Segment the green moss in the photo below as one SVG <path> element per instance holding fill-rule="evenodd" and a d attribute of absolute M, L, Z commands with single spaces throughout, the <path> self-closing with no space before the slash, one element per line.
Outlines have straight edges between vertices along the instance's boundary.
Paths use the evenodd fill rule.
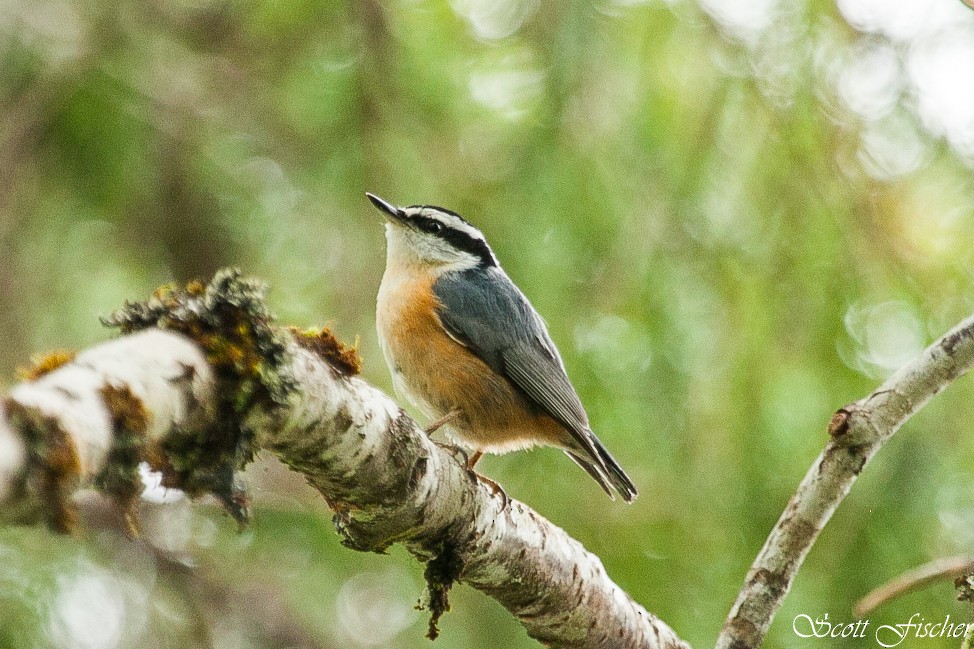
<path fill-rule="evenodd" d="M 38 509 L 26 508 L 28 512 L 40 511 L 50 528 L 56 532 L 69 533 L 76 527 L 77 515 L 70 499 L 79 482 L 80 474 L 80 463 L 74 443 L 54 418 L 48 417 L 36 408 L 25 406 L 8 398 L 4 407 L 11 425 L 20 432 L 27 451 L 26 465 L 19 483 L 14 488 L 19 495 L 36 494 L 41 505 Z"/>
<path fill-rule="evenodd" d="M 140 462 L 145 459 L 146 437 L 150 414 L 140 399 L 126 386 L 104 385 L 100 392 L 112 420 L 113 440 L 104 468 L 95 478 L 95 485 L 114 498 L 123 509 L 130 537 L 136 537 L 138 532 L 134 510 L 143 487 L 142 480 L 138 469 Z"/>
<path fill-rule="evenodd" d="M 272 326 L 273 319 L 264 302 L 266 287 L 258 281 L 242 277 L 237 268 L 218 271 L 209 285 L 195 280 L 183 288 L 173 285 L 160 286 L 148 301 L 129 303 L 102 322 L 127 334 L 155 327 L 180 333 L 192 339 L 202 348 L 216 375 L 219 407 L 214 426 L 202 437 L 195 431 L 173 431 L 159 449 L 150 449 L 147 459 L 154 468 L 163 472 L 165 485 L 183 490 L 192 496 L 210 493 L 216 496 L 239 523 L 245 523 L 247 515 L 247 498 L 236 479 L 236 472 L 253 459 L 253 433 L 243 423 L 254 406 L 272 408 L 285 404 L 296 384 L 289 370 L 286 333 Z"/>

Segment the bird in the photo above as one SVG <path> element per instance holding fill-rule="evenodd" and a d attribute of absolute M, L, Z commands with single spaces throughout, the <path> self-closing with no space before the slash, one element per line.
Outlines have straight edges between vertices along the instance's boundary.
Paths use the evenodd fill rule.
<path fill-rule="evenodd" d="M 454 443 L 473 452 L 465 463 L 470 472 L 484 453 L 499 454 L 539 446 L 556 446 L 587 472 L 614 501 L 614 491 L 630 504 L 637 495 L 636 486 L 592 430 L 587 415 L 543 319 L 502 268 L 482 232 L 454 211 L 431 205 L 397 206 L 367 191 L 366 196 L 385 218 L 386 265 L 377 296 L 377 332 L 383 355 L 391 371 L 395 391 L 432 421 L 426 430 L 429 434 L 443 425 Z"/>

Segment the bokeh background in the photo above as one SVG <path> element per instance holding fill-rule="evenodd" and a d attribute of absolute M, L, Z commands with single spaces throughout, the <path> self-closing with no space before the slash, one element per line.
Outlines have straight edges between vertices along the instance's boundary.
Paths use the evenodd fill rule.
<path fill-rule="evenodd" d="M 756 551 L 825 440 L 825 426 L 833 410 L 864 394 L 974 308 L 974 13 L 957 0 L 579 0 L 300 0 L 285 3 L 248 0 L 1 0 L 0 22 L 0 387 L 12 385 L 16 366 L 48 348 L 83 348 L 111 336 L 97 318 L 167 282 L 188 280 L 232 264 L 268 282 L 270 303 L 282 322 L 304 326 L 327 324 L 361 346 L 368 381 L 392 389 L 374 334 L 374 299 L 385 261 L 381 219 L 364 197 L 366 189 L 401 204 L 432 203 L 458 210 L 484 229 L 505 268 L 546 318 L 598 433 L 640 486 L 636 504 L 610 503 L 595 484 L 559 453 L 548 449 L 484 460 L 479 468 L 597 552 L 617 582 L 699 648 L 711 645 Z M 128 542 L 104 520 L 72 540 L 37 529 L 0 529 L 0 647 L 426 647 L 422 568 L 399 548 L 387 556 L 362 555 L 340 547 L 321 498 L 268 457 L 247 472 L 255 500 L 255 522 L 242 533 L 215 507 L 152 488 L 146 495 L 144 541 Z M 850 621 L 852 603 L 874 586 L 928 559 L 969 551 L 974 540 L 974 385 L 965 378 L 931 403 L 877 456 L 814 548 L 768 638 L 774 647 L 870 646 L 874 641 L 802 640 L 791 629 L 796 614 Z M 439 649 L 537 646 L 497 604 L 460 586 L 435 645 Z M 872 625 L 903 623 L 915 612 L 931 620 L 970 618 L 946 582 L 900 600 L 871 615 Z M 922 640 L 912 646 L 955 647 L 957 640 Z"/>

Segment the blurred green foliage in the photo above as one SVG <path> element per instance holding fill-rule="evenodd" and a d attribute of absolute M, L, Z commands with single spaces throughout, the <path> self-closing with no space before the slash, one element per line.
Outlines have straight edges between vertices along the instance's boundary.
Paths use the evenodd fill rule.
<path fill-rule="evenodd" d="M 304 327 L 327 322 L 348 339 L 361 334 L 368 381 L 392 390 L 373 332 L 374 299 L 385 259 L 381 220 L 363 197 L 367 189 L 400 204 L 431 203 L 457 209 L 485 231 L 502 263 L 546 318 L 597 431 L 641 489 L 635 505 L 610 504 L 595 484 L 556 451 L 544 450 L 485 460 L 480 468 L 597 553 L 616 582 L 698 648 L 712 643 L 756 551 L 825 440 L 825 426 L 833 410 L 860 396 L 974 308 L 970 282 L 974 273 L 974 147 L 937 119 L 914 63 L 930 39 L 971 27 L 959 2 L 924 33 L 905 34 L 864 19 L 855 2 L 804 2 L 441 0 L 263 2 L 208 0 L 90 3 L 77 0 L 10 1 L 0 6 L 0 362 L 5 379 L 32 354 L 54 347 L 86 347 L 107 337 L 97 317 L 172 280 L 187 280 L 233 264 L 267 281 L 279 320 Z M 411 609 L 422 593 L 421 567 L 398 550 L 387 558 L 342 550 L 315 495 L 267 458 L 252 471 L 257 522 L 241 535 L 212 509 L 183 507 L 168 519 L 180 563 L 190 556 L 207 584 L 190 586 L 145 551 L 105 532 L 67 540 L 37 529 L 0 532 L 0 645 L 13 647 L 298 646 L 266 632 L 268 611 L 327 647 L 426 647 L 423 615 Z M 966 379 L 941 395 L 905 428 L 869 467 L 810 555 L 770 634 L 769 647 L 826 646 L 795 637 L 791 621 L 800 613 L 851 621 L 851 603 L 878 583 L 931 558 L 966 550 L 974 539 L 974 490 L 970 486 L 974 389 Z M 536 647 L 497 604 L 461 587 L 436 647 Z M 903 598 L 872 615 L 873 625 L 968 616 L 947 583 Z M 954 647 L 955 641 L 924 640 L 922 647 Z"/>

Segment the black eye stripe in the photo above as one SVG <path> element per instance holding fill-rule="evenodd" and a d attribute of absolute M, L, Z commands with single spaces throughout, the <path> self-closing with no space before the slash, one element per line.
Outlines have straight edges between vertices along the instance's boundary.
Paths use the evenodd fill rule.
<path fill-rule="evenodd" d="M 419 229 L 432 234 L 437 234 L 441 233 L 445 226 L 440 222 L 431 218 L 420 216 L 414 217 L 414 221 Z"/>
<path fill-rule="evenodd" d="M 418 229 L 433 235 L 449 243 L 460 250 L 476 256 L 484 266 L 496 266 L 496 261 L 488 245 L 482 239 L 474 237 L 463 231 L 450 227 L 435 219 L 423 216 L 415 216 L 411 219 Z"/>

